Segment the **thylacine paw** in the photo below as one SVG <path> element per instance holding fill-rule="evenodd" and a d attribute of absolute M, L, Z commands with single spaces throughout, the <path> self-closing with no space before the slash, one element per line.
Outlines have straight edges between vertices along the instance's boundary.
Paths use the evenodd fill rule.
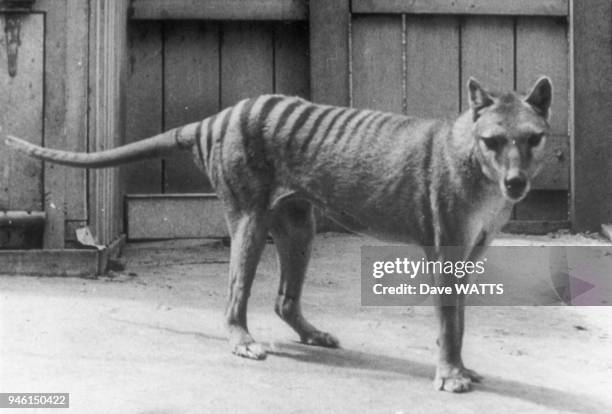
<path fill-rule="evenodd" d="M 434 388 L 437 390 L 459 393 L 470 391 L 473 383 L 480 383 L 483 379 L 483 377 L 474 371 L 463 367 L 454 367 L 447 369 L 438 369 L 434 381 Z"/>
<path fill-rule="evenodd" d="M 232 353 L 236 355 L 250 359 L 259 360 L 264 360 L 267 356 L 267 352 L 265 348 L 259 343 L 253 341 L 253 342 L 240 343 L 236 344 L 232 347 Z"/>
<path fill-rule="evenodd" d="M 319 346 L 323 347 L 332 348 L 339 348 L 339 342 L 337 338 L 330 334 L 326 332 L 318 331 L 313 331 L 301 337 L 301 342 L 307 345 Z"/>

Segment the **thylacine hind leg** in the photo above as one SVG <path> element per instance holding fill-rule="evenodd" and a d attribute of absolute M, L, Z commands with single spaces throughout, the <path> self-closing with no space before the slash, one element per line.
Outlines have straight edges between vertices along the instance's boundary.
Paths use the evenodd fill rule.
<path fill-rule="evenodd" d="M 279 290 L 275 305 L 275 312 L 296 331 L 300 337 L 301 343 L 329 347 L 338 347 L 338 340 L 328 333 L 318 330 L 303 317 L 300 302 L 303 284 L 311 252 L 311 247 L 315 232 L 315 225 L 312 208 L 308 201 L 292 200 L 284 203 L 274 212 L 270 230 L 273 237 L 278 253 L 280 272 L 280 281 Z"/>
<path fill-rule="evenodd" d="M 227 213 L 227 219 L 232 241 L 230 255 L 229 288 L 229 298 L 225 314 L 229 335 L 230 344 L 233 354 L 253 359 L 262 359 L 266 358 L 266 352 L 262 345 L 254 341 L 248 331 L 247 324 L 247 304 L 256 270 L 264 247 L 267 234 L 266 214 L 254 212 L 246 213 Z"/>

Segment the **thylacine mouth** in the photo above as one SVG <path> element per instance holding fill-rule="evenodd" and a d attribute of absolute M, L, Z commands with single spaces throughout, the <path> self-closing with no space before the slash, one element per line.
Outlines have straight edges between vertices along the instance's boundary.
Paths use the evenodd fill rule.
<path fill-rule="evenodd" d="M 531 187 L 529 180 L 524 188 L 515 192 L 507 189 L 503 183 L 500 185 L 502 194 L 504 198 L 513 203 L 517 203 L 521 201 L 526 197 L 529 192 Z"/>

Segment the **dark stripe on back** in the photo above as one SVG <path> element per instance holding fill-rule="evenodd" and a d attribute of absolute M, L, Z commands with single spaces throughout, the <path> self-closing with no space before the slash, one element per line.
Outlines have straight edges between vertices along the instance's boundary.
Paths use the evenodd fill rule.
<path fill-rule="evenodd" d="M 376 126 L 376 130 L 374 131 L 374 135 L 377 136 L 380 134 L 381 130 L 385 125 L 390 120 L 392 116 L 391 114 L 387 114 L 385 113 L 382 118 L 380 123 Z"/>
<path fill-rule="evenodd" d="M 207 126 L 206 139 L 206 143 L 207 151 L 206 155 L 207 159 L 206 161 L 209 166 L 211 155 L 212 144 L 213 138 L 213 125 L 216 119 L 218 114 L 216 114 L 211 117 L 209 117 Z"/>
<path fill-rule="evenodd" d="M 236 108 L 235 106 L 228 110 L 227 112 L 223 118 L 222 120 L 221 129 L 218 140 L 220 141 L 224 138 L 228 128 L 230 118 L 233 112 Z"/>
<path fill-rule="evenodd" d="M 365 136 L 366 139 L 369 135 L 368 133 L 372 126 L 383 114 L 379 112 L 373 112 L 371 117 L 368 121 L 364 127 L 361 136 L 362 140 Z"/>
<path fill-rule="evenodd" d="M 251 111 L 256 99 L 249 99 L 243 106 L 239 118 L 239 122 L 244 146 L 248 148 L 248 143 L 246 140 L 250 138 L 253 134 L 253 132 L 250 128 L 249 123 L 250 119 Z"/>
<path fill-rule="evenodd" d="M 174 134 L 175 144 L 179 149 L 183 149 L 183 145 L 180 141 L 180 137 L 184 126 L 180 126 L 182 127 L 178 127 L 174 130 Z"/>
<path fill-rule="evenodd" d="M 372 117 L 373 113 L 369 113 L 364 116 L 353 126 L 349 132 L 349 134 L 353 135 L 354 136 L 358 134 L 359 130 L 359 129 L 363 124 L 369 117 Z"/>
<path fill-rule="evenodd" d="M 338 133 L 335 138 L 336 142 L 342 139 L 342 138 L 345 133 L 347 127 L 352 120 L 353 119 L 361 113 L 361 111 L 357 110 L 353 110 L 353 111 L 343 122 L 339 129 Z"/>
<path fill-rule="evenodd" d="M 330 123 L 323 134 L 322 139 L 324 140 L 328 136 L 334 125 L 338 120 L 339 118 L 345 114 L 350 109 L 346 108 L 342 108 L 342 110 L 340 111 L 335 115 L 334 116 L 330 122 Z"/>
<path fill-rule="evenodd" d="M 300 151 L 303 152 L 317 133 L 325 117 L 336 108 L 334 107 L 328 107 L 318 115 L 314 123 L 309 132 L 310 132 L 303 140 L 300 147 Z"/>
<path fill-rule="evenodd" d="M 280 96 L 275 96 L 269 98 L 262 107 L 258 116 L 258 132 L 263 135 L 263 127 L 264 127 L 269 115 L 273 110 L 276 105 L 285 98 Z"/>
<path fill-rule="evenodd" d="M 404 118 L 395 125 L 392 133 L 395 134 L 401 131 L 407 130 L 409 126 L 414 123 L 414 119 L 412 118 Z"/>
<path fill-rule="evenodd" d="M 200 121 L 197 126 L 196 128 L 195 139 L 195 143 L 198 153 L 199 158 L 201 162 L 204 162 L 204 158 L 202 148 L 201 141 L 201 130 L 203 122 L 204 121 Z"/>
<path fill-rule="evenodd" d="M 256 126 L 250 125 L 254 105 L 259 98 L 248 100 L 242 109 L 240 116 L 240 122 L 243 142 L 243 146 L 247 155 L 247 164 L 255 170 L 264 170 L 268 168 L 269 164 L 266 158 L 266 154 L 262 131 L 263 123 L 261 119 L 261 112 L 256 114 L 257 120 Z M 271 107 L 276 103 L 272 100 Z M 272 109 L 269 106 L 268 111 Z M 264 105 L 269 103 L 268 100 Z"/>
<path fill-rule="evenodd" d="M 301 101 L 297 101 L 290 104 L 285 108 L 280 116 L 276 126 L 273 133 L 273 135 L 275 138 L 280 131 L 281 131 L 288 119 L 295 110 L 302 103 Z"/>
<path fill-rule="evenodd" d="M 288 148 L 293 140 L 295 142 L 296 135 L 306 122 L 316 108 L 316 105 L 310 105 L 302 111 L 294 123 L 289 132 L 286 143 L 286 147 Z"/>

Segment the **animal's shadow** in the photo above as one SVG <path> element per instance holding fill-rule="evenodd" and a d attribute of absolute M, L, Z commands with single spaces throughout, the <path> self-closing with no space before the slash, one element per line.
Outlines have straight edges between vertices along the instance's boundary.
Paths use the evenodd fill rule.
<path fill-rule="evenodd" d="M 311 363 L 320 364 L 337 367 L 344 367 L 369 371 L 391 373 L 413 377 L 419 377 L 430 381 L 435 371 L 434 365 L 406 359 L 365 352 L 346 349 L 333 350 L 308 346 L 297 343 L 277 343 L 274 350 L 268 351 L 273 356 Z M 592 413 L 612 412 L 612 408 L 588 395 L 577 393 L 569 393 L 551 388 L 532 385 L 480 372 L 485 375 L 485 380 L 481 383 L 474 386 L 475 390 L 531 402 L 551 409 L 565 412 Z"/>
<path fill-rule="evenodd" d="M 358 369 L 375 373 L 389 373 L 411 377 L 417 377 L 430 381 L 435 370 L 434 365 L 408 359 L 392 357 L 373 353 L 346 349 L 329 349 L 288 342 L 280 343 L 276 342 L 273 346 L 267 345 L 269 356 L 290 359 L 297 361 L 344 368 Z M 491 375 L 486 372 L 479 372 L 485 376 L 484 383 L 474 385 L 476 391 L 492 393 L 502 396 L 526 401 L 558 411 L 584 413 L 591 414 L 595 413 L 612 412 L 612 408 L 601 401 L 595 399 L 591 396 L 577 392 L 570 393 L 546 387 L 532 385 Z M 223 342 L 225 346 L 226 339 L 220 336 L 150 324 L 123 320 L 119 321 L 165 331 L 173 334 L 193 336 L 205 341 Z"/>

